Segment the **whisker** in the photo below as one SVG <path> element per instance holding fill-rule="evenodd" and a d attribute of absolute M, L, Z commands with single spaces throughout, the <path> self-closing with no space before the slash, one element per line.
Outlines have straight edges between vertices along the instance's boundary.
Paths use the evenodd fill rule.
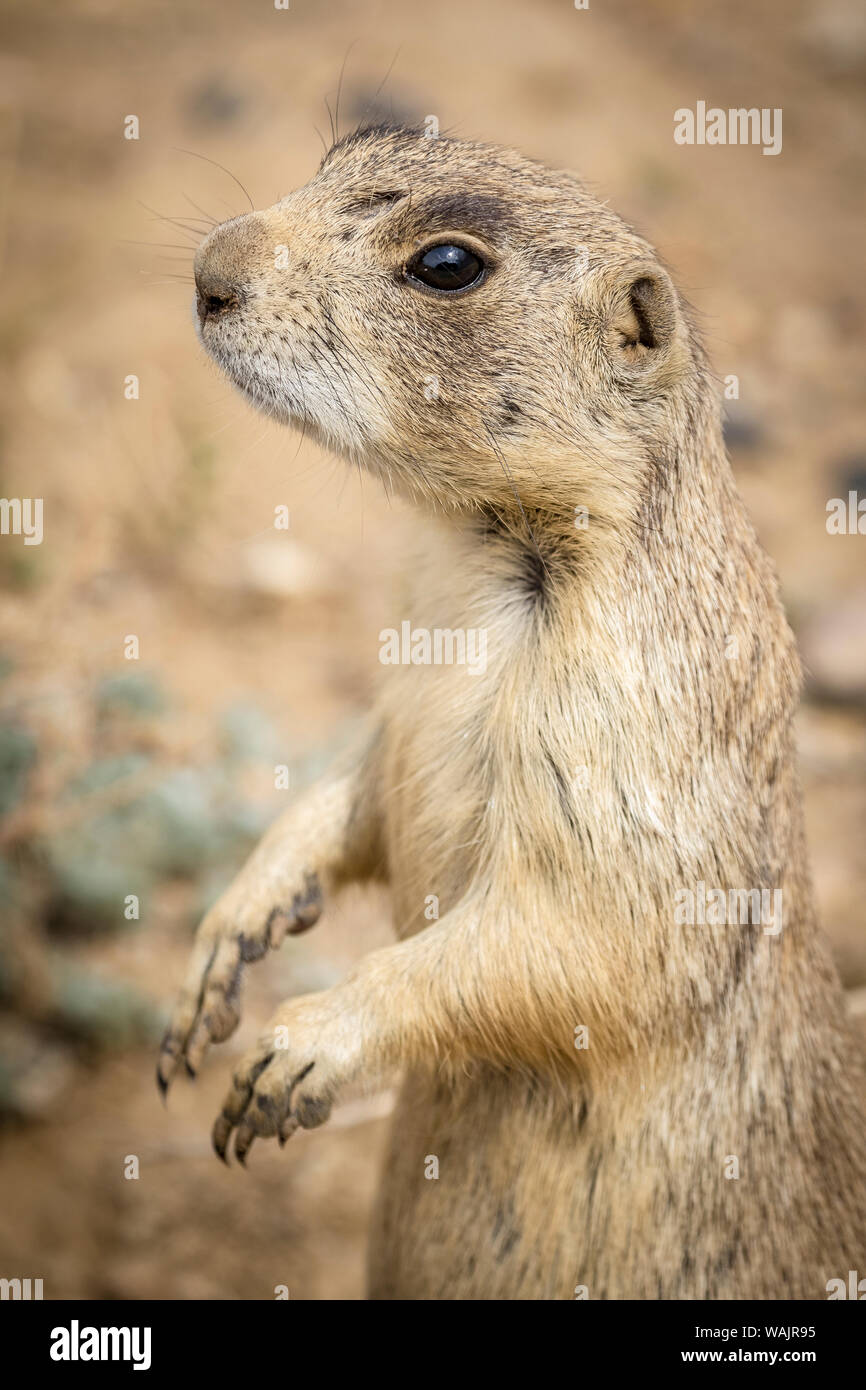
<path fill-rule="evenodd" d="M 223 165 L 209 157 L 195 152 L 177 147 L 174 147 L 177 152 L 183 153 L 203 160 L 218 168 L 228 176 L 241 190 L 249 202 L 251 211 L 255 211 L 255 205 L 248 191 L 238 178 L 229 170 Z"/>
<path fill-rule="evenodd" d="M 202 214 L 203 219 L 212 226 L 215 227 L 219 224 L 217 220 L 211 216 L 191 198 L 187 194 L 183 194 L 184 198 L 188 201 L 193 208 Z"/>
<path fill-rule="evenodd" d="M 197 232 L 199 227 L 212 225 L 210 221 L 203 218 L 197 218 L 191 217 L 187 214 L 175 215 L 164 215 L 159 215 L 162 220 L 167 220 L 179 223 L 186 228 Z"/>
<path fill-rule="evenodd" d="M 189 252 L 194 249 L 188 244 L 157 243 L 123 238 L 124 239 L 120 239 L 120 244 L 134 245 L 160 249 L 169 249 Z"/>
<path fill-rule="evenodd" d="M 372 97 L 367 103 L 363 111 L 358 125 L 358 129 L 362 128 L 366 116 L 375 105 L 385 85 L 393 70 L 402 49 L 402 45 L 399 45 L 380 83 Z"/>
<path fill-rule="evenodd" d="M 315 362 L 335 389 L 334 394 L 338 407 L 346 423 L 349 432 L 351 435 L 352 422 L 343 400 L 339 387 L 339 383 L 335 381 L 331 366 L 337 367 L 350 397 L 357 411 L 357 401 L 352 383 L 344 364 L 322 336 L 316 329 L 312 328 L 312 334 L 322 345 L 325 349 L 325 356 L 311 348 L 311 352 Z"/>
<path fill-rule="evenodd" d="M 178 219 L 159 213 L 141 200 L 137 200 L 139 205 L 145 209 L 155 220 L 161 221 L 178 228 L 182 231 L 186 232 L 197 241 L 201 239 L 201 234 L 199 230 Z"/>
<path fill-rule="evenodd" d="M 343 81 L 347 62 L 356 41 L 353 40 L 346 51 L 341 68 L 339 77 L 335 105 L 335 116 L 336 140 L 339 141 L 339 119 L 340 103 Z"/>
<path fill-rule="evenodd" d="M 332 147 L 336 142 L 336 137 L 333 114 L 330 107 L 327 96 L 325 96 L 324 101 L 325 106 L 328 113 L 332 140 Z"/>

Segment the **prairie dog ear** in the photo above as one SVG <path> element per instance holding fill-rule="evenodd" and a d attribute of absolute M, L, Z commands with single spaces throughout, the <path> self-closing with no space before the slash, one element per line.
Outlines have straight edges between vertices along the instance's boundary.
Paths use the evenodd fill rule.
<path fill-rule="evenodd" d="M 683 326 L 675 289 L 668 275 L 656 264 L 634 266 L 623 274 L 616 289 L 611 318 L 612 347 L 616 361 L 630 374 L 651 372 L 660 367 L 672 369 L 682 360 Z"/>

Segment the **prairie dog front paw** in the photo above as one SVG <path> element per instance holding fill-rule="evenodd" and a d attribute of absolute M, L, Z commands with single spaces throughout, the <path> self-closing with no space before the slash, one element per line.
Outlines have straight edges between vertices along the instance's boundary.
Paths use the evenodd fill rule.
<path fill-rule="evenodd" d="M 255 1048 L 248 1052 L 234 1073 L 232 1084 L 213 1129 L 213 1147 L 224 1162 L 233 1131 L 235 1155 L 242 1164 L 255 1137 L 278 1137 L 282 1145 L 299 1128 L 313 1129 L 327 1121 L 339 1090 L 354 1079 L 361 1069 L 360 1022 L 346 990 L 336 989 L 287 1001 L 276 1014 Z"/>
<path fill-rule="evenodd" d="M 259 960 L 271 949 L 279 948 L 286 936 L 300 933 L 312 927 L 322 913 L 323 896 L 318 873 L 308 870 L 299 875 L 295 889 L 281 892 L 270 874 L 258 874 L 251 863 L 209 911 L 199 927 L 185 982 L 162 1042 L 157 1069 L 157 1081 L 164 1095 L 182 1061 L 190 1075 L 195 1075 L 210 1042 L 223 1042 L 233 1033 L 239 1021 L 243 966 Z"/>

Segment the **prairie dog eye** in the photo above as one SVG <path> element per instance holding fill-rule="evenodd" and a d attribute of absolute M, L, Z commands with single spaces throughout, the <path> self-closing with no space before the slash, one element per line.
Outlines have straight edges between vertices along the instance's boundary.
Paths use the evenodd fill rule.
<path fill-rule="evenodd" d="M 465 289 L 480 281 L 486 268 L 484 263 L 478 255 L 464 247 L 452 244 L 442 244 L 430 247 L 415 256 L 406 269 L 407 278 L 439 291 L 455 291 Z"/>

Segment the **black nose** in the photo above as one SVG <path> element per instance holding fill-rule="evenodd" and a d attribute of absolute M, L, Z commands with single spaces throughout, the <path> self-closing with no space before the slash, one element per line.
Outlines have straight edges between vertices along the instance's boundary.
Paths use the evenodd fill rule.
<path fill-rule="evenodd" d="M 239 287 L 208 271 L 206 267 L 196 269 L 195 276 L 197 296 L 197 313 L 202 327 L 207 320 L 225 315 L 238 307 L 242 300 L 242 293 Z"/>

